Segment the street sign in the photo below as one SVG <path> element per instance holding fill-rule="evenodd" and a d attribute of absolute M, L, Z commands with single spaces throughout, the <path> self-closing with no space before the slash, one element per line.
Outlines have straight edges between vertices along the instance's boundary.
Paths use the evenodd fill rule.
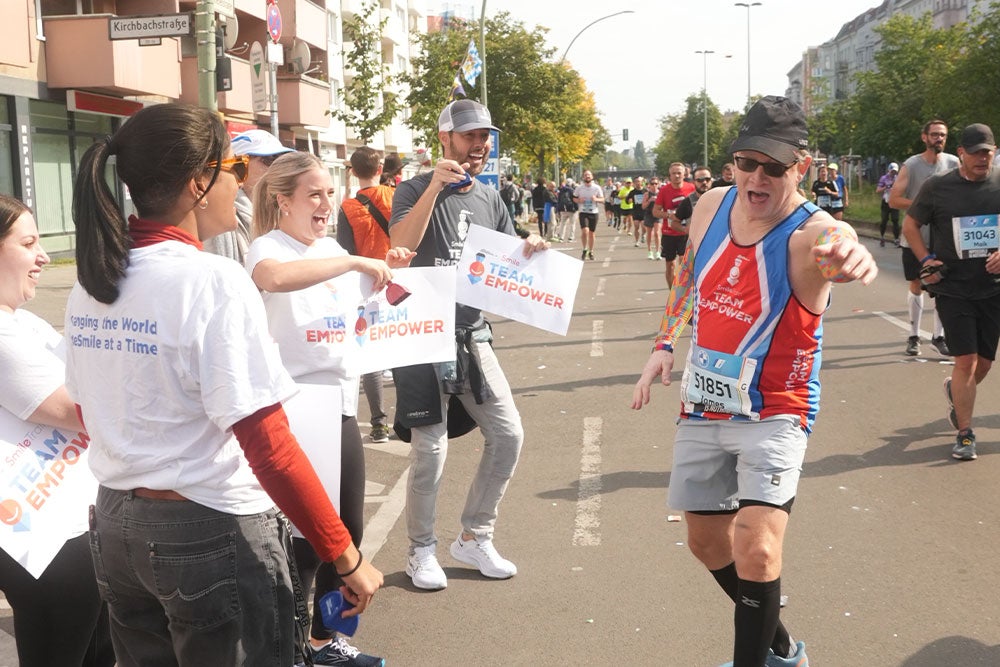
<path fill-rule="evenodd" d="M 108 18 L 109 39 L 115 40 L 188 36 L 193 34 L 194 21 L 192 13 L 118 17 Z M 280 32 L 280 18 L 279 20 L 279 34 Z"/>
<path fill-rule="evenodd" d="M 479 180 L 485 184 L 499 190 L 499 132 L 491 129 L 491 148 L 483 169 L 476 177 Z"/>
<path fill-rule="evenodd" d="M 261 113 L 266 111 L 268 102 L 265 75 L 264 49 L 259 42 L 254 41 L 249 52 L 249 61 L 251 72 L 252 108 L 255 113 Z"/>
<path fill-rule="evenodd" d="M 268 4 L 266 12 L 266 18 L 268 30 L 272 42 L 277 43 L 281 37 L 282 23 L 281 13 L 277 4 Z"/>
<path fill-rule="evenodd" d="M 214 0 L 214 11 L 219 14 L 229 17 L 235 17 L 235 0 Z"/>

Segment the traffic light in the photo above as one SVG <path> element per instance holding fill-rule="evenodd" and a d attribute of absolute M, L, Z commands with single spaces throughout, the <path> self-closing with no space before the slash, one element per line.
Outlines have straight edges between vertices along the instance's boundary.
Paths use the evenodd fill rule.
<path fill-rule="evenodd" d="M 624 128 L 622 134 L 622 140 L 626 142 L 629 140 L 629 132 L 627 128 Z"/>

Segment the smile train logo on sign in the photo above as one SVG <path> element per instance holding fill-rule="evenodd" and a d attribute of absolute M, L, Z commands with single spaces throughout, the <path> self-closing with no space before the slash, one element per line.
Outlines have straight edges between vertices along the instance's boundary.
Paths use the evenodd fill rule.
<path fill-rule="evenodd" d="M 486 256 L 485 252 L 481 250 L 475 254 L 475 261 L 470 264 L 468 278 L 472 284 L 476 284 L 482 281 L 486 268 L 484 262 Z"/>

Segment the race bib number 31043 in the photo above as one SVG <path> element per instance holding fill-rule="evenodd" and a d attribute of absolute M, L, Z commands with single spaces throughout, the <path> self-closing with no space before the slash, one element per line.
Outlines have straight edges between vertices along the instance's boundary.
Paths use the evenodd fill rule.
<path fill-rule="evenodd" d="M 1000 248 L 1000 235 L 998 235 L 998 215 L 969 216 L 952 218 L 955 247 L 959 257 L 963 259 L 985 257 Z"/>

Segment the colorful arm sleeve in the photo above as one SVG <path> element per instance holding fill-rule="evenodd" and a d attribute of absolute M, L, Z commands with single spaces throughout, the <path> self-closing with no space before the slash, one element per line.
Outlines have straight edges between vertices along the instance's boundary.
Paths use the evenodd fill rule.
<path fill-rule="evenodd" d="M 688 244 L 682 257 L 680 269 L 670 290 L 664 314 L 662 318 L 660 328 L 654 343 L 654 350 L 662 350 L 673 351 L 673 345 L 680 335 L 684 327 L 693 314 L 694 300 L 694 274 L 693 269 L 694 253 L 690 244 Z"/>

